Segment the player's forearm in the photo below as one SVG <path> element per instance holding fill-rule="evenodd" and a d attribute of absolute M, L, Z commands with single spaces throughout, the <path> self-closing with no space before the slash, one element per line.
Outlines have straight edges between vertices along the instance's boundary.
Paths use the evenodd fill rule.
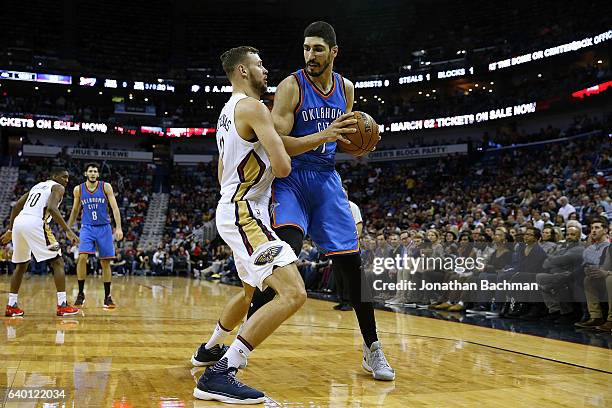
<path fill-rule="evenodd" d="M 118 230 L 122 230 L 121 216 L 118 208 L 114 209 L 113 210 L 113 217 L 115 221 L 116 227 Z"/>
<path fill-rule="evenodd" d="M 312 150 L 318 147 L 323 143 L 323 139 L 319 133 L 315 133 L 313 134 L 299 137 L 287 136 L 281 136 L 284 146 L 289 156 L 296 156 Z"/>
<path fill-rule="evenodd" d="M 77 210 L 76 208 L 72 208 L 74 209 L 72 210 L 68 221 L 67 224 L 69 228 L 72 228 L 75 222 L 76 222 L 77 214 Z"/>
<path fill-rule="evenodd" d="M 53 220 L 66 232 L 70 230 L 70 228 L 63 218 L 58 208 L 54 208 L 52 207 L 48 209 L 48 210 L 51 215 Z"/>
<path fill-rule="evenodd" d="M 22 204 L 18 202 L 12 209 L 11 212 L 8 229 L 11 230 L 13 229 L 13 226 L 15 218 L 16 218 L 23 208 L 23 204 Z"/>

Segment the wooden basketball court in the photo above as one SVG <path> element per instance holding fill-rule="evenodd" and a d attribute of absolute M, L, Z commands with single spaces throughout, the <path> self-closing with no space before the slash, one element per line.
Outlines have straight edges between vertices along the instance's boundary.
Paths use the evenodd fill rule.
<path fill-rule="evenodd" d="M 332 311 L 332 303 L 309 299 L 302 310 L 252 353 L 247 368 L 238 374 L 241 381 L 267 392 L 269 407 L 612 407 L 612 350 L 469 325 L 377 310 L 379 334 L 387 356 L 398 375 L 394 382 L 375 382 L 361 367 L 361 339 L 354 313 Z M 25 318 L 4 319 L 0 339 L 0 391 L 10 387 L 64 387 L 68 398 L 55 407 L 218 407 L 224 404 L 196 400 L 191 396 L 195 382 L 203 370 L 192 368 L 189 359 L 199 344 L 207 339 L 228 296 L 242 289 L 219 284 L 182 278 L 118 277 L 113 279 L 113 297 L 119 308 L 109 312 L 102 308 L 102 279 L 89 277 L 86 286 L 86 303 L 79 317 L 62 319 L 55 316 L 55 290 L 52 277 L 35 277 L 24 279 L 18 303 L 26 312 Z M 17 402 L 5 400 L 5 407 L 26 407 L 43 406 L 42 402 Z M 5 297 L 9 287 L 9 276 L 0 277 L 0 291 Z M 68 288 L 76 289 L 75 276 L 68 279 Z M 73 302 L 77 292 L 68 291 L 69 300 Z"/>

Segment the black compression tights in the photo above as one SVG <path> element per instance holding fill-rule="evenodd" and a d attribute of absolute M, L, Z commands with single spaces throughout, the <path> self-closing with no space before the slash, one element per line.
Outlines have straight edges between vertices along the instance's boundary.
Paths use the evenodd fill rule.
<path fill-rule="evenodd" d="M 364 341 L 369 348 L 373 342 L 378 341 L 376 330 L 376 323 L 373 306 L 371 302 L 361 302 L 361 261 L 358 253 L 342 255 L 332 256 L 332 261 L 338 268 L 341 272 L 346 285 L 348 285 L 351 303 L 354 309 Z M 300 230 L 292 227 L 283 227 L 276 230 L 275 231 L 279 238 L 289 244 L 297 255 L 301 252 L 303 239 L 303 235 Z M 257 289 L 253 295 L 252 302 L 247 315 L 249 317 L 265 304 L 274 298 L 275 293 L 271 288 L 267 288 L 263 293 Z"/>

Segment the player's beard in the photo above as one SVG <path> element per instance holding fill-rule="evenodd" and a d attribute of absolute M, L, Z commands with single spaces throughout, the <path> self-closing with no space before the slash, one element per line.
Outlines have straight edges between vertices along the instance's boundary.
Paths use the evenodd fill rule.
<path fill-rule="evenodd" d="M 306 70 L 309 75 L 313 77 L 317 77 L 322 75 L 327 69 L 330 65 L 332 61 L 331 54 L 330 56 L 324 65 L 318 72 L 314 72 L 313 69 L 306 64 Z"/>
<path fill-rule="evenodd" d="M 93 184 L 97 182 L 98 180 L 98 178 L 97 177 L 93 177 L 93 179 L 92 181 L 92 177 L 89 177 L 87 178 L 89 182 Z"/>
<path fill-rule="evenodd" d="M 251 84 L 252 89 L 256 90 L 259 94 L 260 96 L 266 93 L 267 91 L 267 87 L 266 83 L 263 79 L 263 78 L 259 81 L 253 81 Z"/>

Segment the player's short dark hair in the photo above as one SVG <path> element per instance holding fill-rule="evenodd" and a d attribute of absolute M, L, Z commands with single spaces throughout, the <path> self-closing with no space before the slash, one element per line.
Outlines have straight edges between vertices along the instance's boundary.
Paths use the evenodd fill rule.
<path fill-rule="evenodd" d="M 52 167 L 50 173 L 52 177 L 54 177 L 59 175 L 65 172 L 68 172 L 66 168 L 64 167 Z"/>
<path fill-rule="evenodd" d="M 223 69 L 226 74 L 229 78 L 232 72 L 233 72 L 237 65 L 239 65 L 249 53 L 255 54 L 259 54 L 259 50 L 253 47 L 249 46 L 240 46 L 238 47 L 232 48 L 224 52 L 220 57 Z"/>
<path fill-rule="evenodd" d="M 323 39 L 327 44 L 331 48 L 337 45 L 336 40 L 336 34 L 334 29 L 329 23 L 322 21 L 316 21 L 307 26 L 304 32 L 304 38 L 309 37 L 319 37 Z"/>
<path fill-rule="evenodd" d="M 85 173 L 90 167 L 93 167 L 99 170 L 100 170 L 100 165 L 98 163 L 94 162 L 89 162 L 84 165 L 84 169 Z"/>

